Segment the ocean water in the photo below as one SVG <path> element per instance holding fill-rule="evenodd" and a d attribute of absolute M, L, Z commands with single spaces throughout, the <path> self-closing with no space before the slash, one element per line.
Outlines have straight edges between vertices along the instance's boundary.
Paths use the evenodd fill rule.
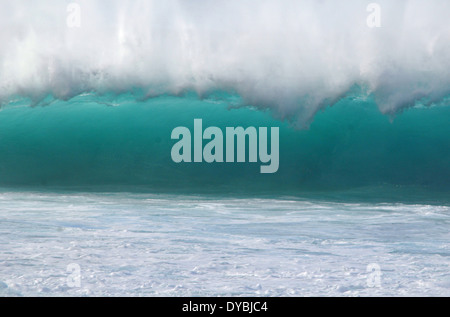
<path fill-rule="evenodd" d="M 227 102 L 193 96 L 164 96 L 139 102 L 127 95 L 113 98 L 110 104 L 97 101 L 103 97 L 85 95 L 66 101 L 52 100 L 52 105 L 31 107 L 22 100 L 5 106 L 0 113 L 0 184 L 0 237 L 0 295 L 8 296 L 448 296 L 450 292 L 450 265 L 449 137 L 449 107 L 413 108 L 391 120 L 378 112 L 374 103 L 345 100 L 317 116 L 309 130 L 298 130 L 266 113 L 249 108 L 230 109 Z M 176 164 L 171 161 L 170 150 L 175 141 L 170 139 L 171 128 L 183 124 L 192 128 L 194 118 L 200 116 L 211 125 L 224 126 L 233 124 L 280 127 L 280 170 L 274 174 L 259 174 L 259 163 L 186 163 Z M 73 264 L 79 271 L 79 285 L 71 282 Z"/>
<path fill-rule="evenodd" d="M 1 222 L 0 277 L 0 294 L 4 296 L 450 296 L 449 245 L 450 206 L 397 203 L 336 202 L 325 200 L 287 197 L 269 198 L 234 198 L 215 196 L 195 196 L 124 193 L 76 193 L 28 191 L 0 193 Z M 74 287 L 70 282 L 72 271 L 67 269 L 74 264 L 78 266 L 81 280 L 79 285 Z M 379 280 L 372 276 L 371 265 L 379 268 Z"/>
<path fill-rule="evenodd" d="M 0 199 L 0 296 L 450 296 L 450 32 L 448 26 L 450 2 L 438 0 L 379 1 L 382 28 L 369 27 L 367 2 L 356 0 L 338 4 L 334 0 L 238 1 L 120 1 L 78 0 L 75 4 L 0 0 Z M 273 174 L 260 174 L 261 163 L 176 163 L 171 159 L 172 130 L 181 126 L 193 130 L 195 119 L 202 119 L 203 127 L 279 127 L 279 169 Z"/>
<path fill-rule="evenodd" d="M 288 120 L 280 120 L 269 110 L 264 111 L 250 106 L 238 106 L 242 99 L 240 95 L 223 92 L 214 92 L 201 97 L 191 91 L 177 97 L 170 94 L 141 100 L 140 91 L 121 94 L 83 94 L 66 101 L 49 96 L 36 106 L 31 106 L 29 98 L 13 98 L 0 109 L 0 185 L 13 186 L 102 187 L 111 188 L 146 187 L 153 191 L 173 192 L 178 191 L 236 193 L 258 192 L 290 194 L 317 189 L 337 189 L 368 186 L 420 187 L 431 192 L 449 191 L 450 185 L 450 124 L 450 108 L 446 102 L 428 107 L 419 105 L 405 110 L 395 116 L 382 115 L 372 98 L 363 98 L 358 90 L 318 113 L 308 129 L 298 129 Z M 224 131 L 227 127 L 279 127 L 279 170 L 272 174 L 260 174 L 261 162 L 250 163 L 247 156 L 246 163 L 174 163 L 171 157 L 172 146 L 178 141 L 171 139 L 172 130 L 182 125 L 193 131 L 195 118 L 203 119 L 203 129 L 214 125 Z"/>

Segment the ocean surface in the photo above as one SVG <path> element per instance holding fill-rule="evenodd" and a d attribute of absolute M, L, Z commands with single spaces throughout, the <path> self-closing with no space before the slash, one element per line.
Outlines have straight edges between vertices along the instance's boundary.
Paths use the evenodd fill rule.
<path fill-rule="evenodd" d="M 229 108 L 229 95 L 221 101 L 188 96 L 163 96 L 138 102 L 128 94 L 112 98 L 106 103 L 98 95 L 83 95 L 68 101 L 52 100 L 51 104 L 32 107 L 22 99 L 12 102 L 0 110 L 0 233 L 0 295 L 8 296 L 450 296 L 450 222 L 449 177 L 450 131 L 448 106 L 411 108 L 392 120 L 380 113 L 370 101 L 345 100 L 319 114 L 308 130 L 293 128 L 289 123 L 274 119 L 270 114 L 250 108 Z M 211 125 L 280 126 L 280 170 L 274 174 L 259 174 L 259 163 L 173 163 L 169 151 L 176 140 L 170 140 L 171 127 L 182 125 L 193 127 L 193 119 L 200 116 Z M 78 284 L 70 279 L 79 272 Z"/>
<path fill-rule="evenodd" d="M 259 0 L 240 1 L 118 0 L 81 0 L 71 3 L 50 1 L 0 1 L 0 296 L 450 296 L 450 31 L 449 26 L 450 2 L 445 0 L 381 0 L 369 7 L 367 1 Z M 204 127 L 279 128 L 279 167 L 275 174 L 260 173 L 261 162 L 221 163 L 175 163 L 171 157 L 173 129 L 184 126 L 193 132 L 195 119 L 201 119 Z"/>
<path fill-rule="evenodd" d="M 284 197 L 272 198 L 232 198 L 220 196 L 166 195 L 127 193 L 72 193 L 49 191 L 7 191 L 0 194 L 0 246 L 0 295 L 5 296 L 450 296 L 449 245 L 450 206 L 423 204 L 351 202 L 336 202 L 329 199 Z M 80 284 L 71 283 L 73 265 L 79 269 Z M 372 267 L 379 269 L 379 275 L 372 276 Z"/>

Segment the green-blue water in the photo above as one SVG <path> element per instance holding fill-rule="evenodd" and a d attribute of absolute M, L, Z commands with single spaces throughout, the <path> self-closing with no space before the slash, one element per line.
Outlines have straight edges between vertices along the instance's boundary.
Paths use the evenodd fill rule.
<path fill-rule="evenodd" d="M 392 117 L 381 114 L 373 102 L 347 98 L 317 114 L 308 129 L 296 129 L 286 121 L 274 119 L 270 113 L 247 107 L 232 107 L 239 96 L 217 94 L 215 98 L 200 99 L 194 94 L 179 96 L 162 96 L 139 101 L 129 93 L 115 96 L 82 95 L 66 101 L 48 99 L 51 104 L 31 107 L 26 99 L 19 99 L 2 107 L 0 113 L 0 186 L 39 187 L 104 187 L 120 189 L 139 187 L 151 191 L 173 192 L 178 191 L 194 192 L 241 193 L 255 192 L 294 194 L 327 190 L 350 190 L 356 188 L 377 188 L 392 189 L 407 188 L 446 195 L 450 189 L 450 107 L 444 105 L 425 108 L 412 108 Z M 280 167 L 276 174 L 259 174 L 260 163 L 173 163 L 170 154 L 174 142 L 170 136 L 174 127 L 185 126 L 193 130 L 194 118 L 203 118 L 203 129 L 209 126 L 228 127 L 280 127 Z"/>

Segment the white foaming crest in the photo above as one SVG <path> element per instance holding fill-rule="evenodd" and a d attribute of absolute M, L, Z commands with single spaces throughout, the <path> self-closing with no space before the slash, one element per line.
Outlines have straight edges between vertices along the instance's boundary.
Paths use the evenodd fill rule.
<path fill-rule="evenodd" d="M 373 94 L 382 112 L 393 113 L 420 100 L 424 103 L 438 102 L 450 93 L 450 2 L 446 0 L 419 0 L 377 1 L 381 8 L 381 28 L 369 28 L 366 21 L 370 13 L 366 9 L 370 1 L 295 0 L 214 0 L 153 0 L 79 0 L 81 27 L 69 27 L 67 23 L 69 1 L 57 1 L 0 0 L 0 99 L 4 100 L 14 95 L 25 95 L 37 100 L 49 94 L 65 99 L 86 91 L 125 91 L 133 87 L 145 88 L 149 96 L 162 93 L 177 93 L 190 88 L 202 94 L 211 90 L 228 90 L 238 92 L 247 104 L 273 109 L 276 116 L 294 118 L 301 125 L 308 122 L 320 108 L 334 103 L 356 85 L 364 87 L 367 94 Z"/>

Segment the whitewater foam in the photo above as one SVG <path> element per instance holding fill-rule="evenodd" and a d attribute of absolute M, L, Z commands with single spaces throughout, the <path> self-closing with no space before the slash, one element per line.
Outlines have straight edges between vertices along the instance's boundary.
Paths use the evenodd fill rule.
<path fill-rule="evenodd" d="M 416 205 L 396 203 L 338 203 L 326 200 L 283 198 L 223 198 L 215 196 L 190 196 L 117 193 L 90 193 L 3 191 L 0 195 L 0 243 L 0 296 L 269 296 L 448 296 L 450 292 L 448 230 L 450 206 L 446 205 Z M 367 267 L 373 264 L 378 265 L 382 273 L 379 287 L 372 287 Z M 81 287 L 70 287 L 68 267 L 80 267 Z"/>
<path fill-rule="evenodd" d="M 80 9 L 80 27 L 68 27 L 67 22 L 67 3 L 50 1 L 31 2 L 20 0 L 12 2 L 0 1 L 0 21 L 0 99 L 4 101 L 15 95 L 25 95 L 38 101 L 50 94 L 61 99 L 67 99 L 84 92 L 127 91 L 140 86 L 148 96 L 194 90 L 201 94 L 213 90 L 235 91 L 243 97 L 243 103 L 263 108 L 271 108 L 277 117 L 292 118 L 301 125 L 308 124 L 318 110 L 337 101 L 356 85 L 363 87 L 364 95 L 373 95 L 383 113 L 395 113 L 418 102 L 426 105 L 441 101 L 450 91 L 450 26 L 448 22 L 450 3 L 444 0 L 420 1 L 378 1 L 381 9 L 381 28 L 367 27 L 367 1 L 279 1 L 139 1 L 77 1 Z"/>

